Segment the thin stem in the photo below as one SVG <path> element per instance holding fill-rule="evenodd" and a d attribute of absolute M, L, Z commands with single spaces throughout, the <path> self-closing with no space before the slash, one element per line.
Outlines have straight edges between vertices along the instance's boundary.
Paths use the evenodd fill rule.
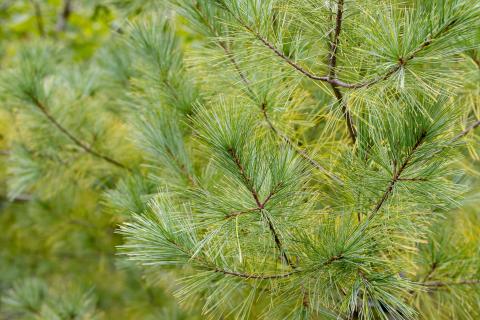
<path fill-rule="evenodd" d="M 450 286 L 457 285 L 475 285 L 480 284 L 480 279 L 463 279 L 465 280 L 461 280 L 449 282 L 437 281 L 433 281 L 422 283 L 422 286 L 433 288 L 437 288 Z"/>
<path fill-rule="evenodd" d="M 329 58 L 329 78 L 336 78 L 337 55 L 337 51 L 339 44 L 339 37 L 342 29 L 343 13 L 344 0 L 338 0 L 337 6 L 336 21 L 335 30 L 332 43 L 331 44 Z"/>
<path fill-rule="evenodd" d="M 279 235 L 277 231 L 274 226 L 273 222 L 268 214 L 264 209 L 266 204 L 270 198 L 268 195 L 266 200 L 262 202 L 259 197 L 259 194 L 255 187 L 251 178 L 247 174 L 245 169 L 242 164 L 240 159 L 234 149 L 229 148 L 228 152 L 238 169 L 241 177 L 247 187 L 252 195 L 259 210 L 260 210 L 261 214 L 266 221 L 275 243 L 285 263 L 294 268 L 295 268 L 289 259 L 285 251 Z"/>
<path fill-rule="evenodd" d="M 455 142 L 462 138 L 478 127 L 480 126 L 480 120 L 478 120 L 473 123 L 473 124 L 469 126 L 464 130 L 455 136 L 451 141 L 451 142 Z"/>
<path fill-rule="evenodd" d="M 109 163 L 126 170 L 131 171 L 131 169 L 127 167 L 123 164 L 105 155 L 101 154 L 94 150 L 92 148 L 85 144 L 77 138 L 58 122 L 48 111 L 42 102 L 35 97 L 31 96 L 31 98 L 34 104 L 54 126 L 75 144 L 86 152 L 96 157 L 104 160 Z"/>
<path fill-rule="evenodd" d="M 387 188 L 380 199 L 375 206 L 372 212 L 368 217 L 370 221 L 379 211 L 390 195 L 393 191 L 396 184 L 400 180 L 401 175 L 411 162 L 413 156 L 423 142 L 427 134 L 424 130 L 419 137 L 409 153 L 408 153 L 403 162 L 398 170 L 394 170 L 394 174 Z"/>
<path fill-rule="evenodd" d="M 252 208 L 250 209 L 239 211 L 232 212 L 226 215 L 225 218 L 225 219 L 229 219 L 233 218 L 249 213 L 260 210 L 259 208 Z"/>
<path fill-rule="evenodd" d="M 300 271 L 294 270 L 292 271 L 287 273 L 279 274 L 253 274 L 236 272 L 222 269 L 215 269 L 214 272 L 221 273 L 227 275 L 229 275 L 247 279 L 258 279 L 263 280 L 274 279 L 278 279 L 290 277 L 292 275 L 299 272 Z"/>
<path fill-rule="evenodd" d="M 429 180 L 425 178 L 398 178 L 397 181 L 401 181 L 416 182 L 425 182 Z"/>
<path fill-rule="evenodd" d="M 284 249 L 278 233 L 275 227 L 271 218 L 267 212 L 263 210 L 261 210 L 262 215 L 267 222 L 268 226 L 273 237 L 278 250 L 280 251 L 281 256 L 285 263 L 291 267 L 293 269 L 297 268 L 296 267 L 290 260 L 285 250 Z"/>
<path fill-rule="evenodd" d="M 351 140 L 354 145 L 356 141 L 356 130 L 354 126 L 353 119 L 347 105 L 347 103 L 337 85 L 331 84 L 331 86 L 335 96 L 340 104 L 342 109 L 342 113 L 347 124 L 347 128 Z"/>
<path fill-rule="evenodd" d="M 289 277 L 296 274 L 307 271 L 312 272 L 318 271 L 319 267 L 325 267 L 331 264 L 344 258 L 344 256 L 340 254 L 340 255 L 333 256 L 328 259 L 318 266 L 313 269 L 307 270 L 299 269 L 297 268 L 291 271 L 286 273 L 276 274 L 259 274 L 239 272 L 227 270 L 219 268 L 214 268 L 214 272 L 222 273 L 222 274 L 234 276 L 247 279 L 257 279 L 261 280 L 276 279 L 280 279 Z"/>
<path fill-rule="evenodd" d="M 262 210 L 271 198 L 278 192 L 277 188 L 281 186 L 279 185 L 278 185 L 271 191 L 269 195 L 265 198 L 261 204 L 262 205 L 255 208 L 232 212 L 226 215 L 225 218 L 225 219 L 229 219 L 233 218 L 249 213 L 257 211 Z"/>

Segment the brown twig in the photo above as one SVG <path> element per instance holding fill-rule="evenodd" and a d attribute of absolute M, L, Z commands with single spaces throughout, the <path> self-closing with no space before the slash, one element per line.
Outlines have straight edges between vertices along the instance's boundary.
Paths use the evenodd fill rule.
<path fill-rule="evenodd" d="M 258 274 L 238 272 L 223 269 L 219 268 L 216 268 L 212 271 L 216 272 L 243 278 L 248 279 L 258 279 L 262 280 L 275 279 L 279 279 L 286 278 L 299 273 L 306 271 L 301 269 L 295 269 L 291 271 L 286 273 L 276 274 Z M 342 254 L 333 256 L 326 260 L 326 261 L 319 265 L 319 267 L 325 267 L 331 264 L 344 258 Z M 311 271 L 313 270 L 308 270 Z"/>
<path fill-rule="evenodd" d="M 461 280 L 448 282 L 438 281 L 433 281 L 422 283 L 422 286 L 433 288 L 437 288 L 450 286 L 461 285 L 475 285 L 480 284 L 480 279 L 464 279 L 466 280 Z"/>
<path fill-rule="evenodd" d="M 298 272 L 297 270 L 294 270 L 290 272 L 281 274 L 269 274 L 271 275 L 263 274 L 253 274 L 236 272 L 217 268 L 213 272 L 221 273 L 226 275 L 230 275 L 247 279 L 261 279 L 259 280 L 277 279 L 286 278 Z"/>
<path fill-rule="evenodd" d="M 331 42 L 329 56 L 329 71 L 328 78 L 331 80 L 337 78 L 336 68 L 337 64 L 337 52 L 339 45 L 340 38 L 340 34 L 342 30 L 343 15 L 344 9 L 344 0 L 338 0 L 337 5 L 336 21 L 334 34 Z M 343 115 L 347 124 L 347 126 L 350 138 L 354 144 L 356 140 L 356 132 L 351 114 L 348 108 L 347 103 L 342 93 L 339 88 L 339 86 L 329 81 L 330 84 L 336 98 L 341 106 Z"/>
<path fill-rule="evenodd" d="M 414 154 L 418 149 L 423 142 L 427 134 L 424 130 L 418 138 L 415 144 L 405 158 L 402 164 L 398 170 L 395 169 L 392 179 L 389 183 L 387 188 L 380 199 L 375 206 L 372 212 L 368 217 L 369 221 L 377 214 L 392 192 L 396 184 L 399 180 L 403 171 L 407 168 L 411 161 Z"/>
<path fill-rule="evenodd" d="M 480 120 L 478 120 L 473 123 L 473 124 L 469 126 L 464 130 L 455 136 L 451 141 L 451 142 L 455 142 L 462 138 L 475 129 L 480 126 Z"/>
<path fill-rule="evenodd" d="M 105 155 L 99 153 L 81 141 L 77 138 L 58 122 L 48 111 L 44 104 L 40 100 L 33 96 L 31 96 L 32 101 L 34 104 L 54 126 L 75 144 L 86 152 L 92 155 L 118 167 L 126 170 L 131 171 L 131 169 L 119 162 Z"/>
<path fill-rule="evenodd" d="M 398 178 L 397 181 L 405 181 L 416 182 L 420 182 L 418 181 L 425 182 L 429 180 L 425 178 Z"/>
<path fill-rule="evenodd" d="M 229 219 L 233 218 L 249 213 L 260 210 L 259 208 L 251 208 L 253 209 L 249 209 L 240 211 L 235 211 L 230 213 L 225 216 L 225 219 Z"/>

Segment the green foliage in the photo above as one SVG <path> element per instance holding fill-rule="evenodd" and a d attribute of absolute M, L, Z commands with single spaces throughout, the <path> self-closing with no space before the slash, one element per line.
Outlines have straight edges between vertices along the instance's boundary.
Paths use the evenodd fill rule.
<path fill-rule="evenodd" d="M 24 266 L 0 278 L 6 290 L 4 302 L 14 314 L 31 312 L 41 317 L 61 319 L 68 314 L 113 318 L 304 319 L 473 319 L 480 317 L 479 214 L 478 154 L 480 39 L 480 4 L 471 0 L 414 1 L 328 0 L 285 0 L 149 1 L 123 0 L 100 4 L 91 1 L 77 10 L 105 11 L 104 21 L 114 29 L 107 41 L 95 37 L 87 52 L 78 52 L 77 42 L 63 39 L 12 45 L 13 53 L 6 52 L 0 85 L 6 128 L 6 187 L 10 201 L 27 200 L 6 209 L 4 217 L 8 232 L 1 241 L 17 240 L 4 255 L 9 264 Z M 64 269 L 81 270 L 79 254 L 94 255 L 95 262 L 76 277 L 67 277 L 81 293 L 92 283 L 98 300 L 82 294 L 58 300 L 52 293 L 62 289 L 49 278 L 63 279 L 55 257 L 39 267 L 36 258 L 23 253 L 21 262 L 15 261 L 15 252 L 38 251 L 47 256 L 68 255 L 74 259 Z M 14 276 L 48 278 L 12 285 Z M 46 243 L 24 243 L 26 230 Z M 53 39 L 54 30 L 48 26 L 37 32 Z M 132 307 L 117 309 L 119 296 Z M 74 32 L 73 18 L 61 34 Z M 24 217 L 12 215 L 18 208 L 27 208 Z"/>
<path fill-rule="evenodd" d="M 49 292 L 45 283 L 37 279 L 26 279 L 21 283 L 17 283 L 7 294 L 3 300 L 3 302 L 12 314 L 26 314 L 30 315 L 35 319 L 56 319 L 60 320 L 67 319 L 96 319 L 95 312 L 94 300 L 89 293 L 83 294 L 73 291 L 67 291 L 67 294 L 63 293 L 60 295 Z"/>

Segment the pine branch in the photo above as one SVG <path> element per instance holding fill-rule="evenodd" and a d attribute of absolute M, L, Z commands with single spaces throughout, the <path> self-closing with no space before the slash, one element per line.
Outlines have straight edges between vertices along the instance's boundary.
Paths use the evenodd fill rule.
<path fill-rule="evenodd" d="M 343 185 L 343 181 L 337 176 L 329 171 L 315 160 L 304 150 L 299 147 L 289 137 L 274 126 L 267 113 L 265 103 L 262 103 L 261 109 L 264 119 L 273 133 L 280 137 L 281 139 L 310 164 L 318 170 L 322 172 L 330 178 L 338 183 L 338 184 Z M 217 39 L 217 43 L 222 49 L 243 83 L 245 88 L 253 99 L 256 95 L 251 86 L 251 84 L 247 77 L 240 67 L 226 41 L 218 39 L 220 37 L 217 31 L 208 20 L 203 13 L 200 7 L 196 6 L 196 10 L 202 22 Z"/>
<path fill-rule="evenodd" d="M 259 33 L 254 30 L 247 24 L 227 8 L 226 9 L 239 24 L 250 33 L 266 47 L 299 72 L 312 80 L 326 82 L 334 86 L 352 89 L 357 89 L 369 87 L 374 85 L 389 78 L 413 59 L 422 51 L 428 47 L 438 38 L 451 29 L 457 21 L 453 20 L 434 34 L 428 37 L 415 49 L 405 57 L 399 57 L 397 63 L 391 67 L 383 74 L 362 82 L 352 83 L 345 82 L 335 77 L 331 77 L 330 74 L 326 76 L 319 76 L 312 73 L 293 61 L 271 43 Z M 343 11 L 343 6 L 339 6 L 339 11 Z M 339 16 L 337 11 L 337 26 Z M 341 30 L 341 26 L 338 30 L 338 36 Z M 332 61 L 336 64 L 336 58 Z M 339 3 L 344 1 L 343 0 L 339 0 Z"/>
<path fill-rule="evenodd" d="M 376 205 L 373 211 L 368 217 L 369 220 L 375 216 L 389 197 L 393 190 L 395 185 L 399 181 L 426 181 L 426 179 L 421 177 L 411 178 L 403 178 L 400 176 L 402 173 L 408 166 L 414 154 L 418 149 L 423 142 L 425 138 L 427 133 L 423 132 L 418 139 L 416 143 L 403 162 L 398 171 L 395 169 L 394 175 L 382 197 Z M 460 133 L 455 136 L 450 142 L 451 143 L 455 142 L 465 136 L 476 128 L 480 126 L 480 120 L 478 120 L 471 125 Z"/>
<path fill-rule="evenodd" d="M 51 123 L 61 132 L 75 144 L 86 152 L 111 164 L 118 167 L 126 170 L 131 171 L 131 169 L 119 162 L 105 155 L 101 154 L 94 150 L 90 147 L 85 144 L 77 138 L 57 121 L 48 111 L 44 105 L 39 99 L 34 96 L 30 95 L 30 97 L 35 106 L 41 111 L 48 120 Z"/>
<path fill-rule="evenodd" d="M 341 185 L 343 185 L 343 181 L 338 177 L 326 169 L 310 156 L 306 151 L 299 148 L 289 137 L 274 126 L 266 111 L 266 106 L 264 102 L 261 107 L 262 114 L 270 129 L 278 136 L 282 139 L 310 164 L 318 170 L 322 172 Z M 230 62 L 233 66 L 251 97 L 254 98 L 256 95 L 251 86 L 251 84 L 247 77 L 240 67 L 228 45 L 224 40 L 217 40 L 218 45 L 222 48 Z M 197 6 L 196 11 L 202 19 L 203 24 L 209 29 L 212 34 L 218 38 L 219 34 L 209 22 L 207 18 L 203 15 L 201 10 Z"/>

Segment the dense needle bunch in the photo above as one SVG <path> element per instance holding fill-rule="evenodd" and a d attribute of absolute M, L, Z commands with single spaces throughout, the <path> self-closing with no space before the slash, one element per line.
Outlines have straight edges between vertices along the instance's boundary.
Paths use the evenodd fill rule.
<path fill-rule="evenodd" d="M 143 267 L 148 280 L 172 288 L 180 304 L 211 319 L 477 319 L 480 315 L 480 269 L 478 197 L 478 166 L 475 162 L 478 145 L 470 144 L 468 154 L 461 145 L 476 139 L 474 129 L 479 126 L 480 4 L 473 0 L 409 1 L 330 0 L 171 0 L 161 7 L 139 1 L 119 1 L 138 13 L 91 63 L 102 70 L 98 83 L 79 71 L 56 71 L 51 48 L 39 47 L 20 55 L 19 67 L 7 75 L 3 86 L 11 104 L 21 109 L 31 140 L 28 145 L 19 144 L 12 153 L 10 195 L 14 197 L 45 184 L 76 176 L 88 189 L 105 180 L 104 205 L 125 218 L 119 229 L 125 243 L 118 248 L 122 257 Z M 92 113 L 86 110 L 106 101 L 115 112 Z M 52 170 L 52 164 L 67 161 L 66 171 Z M 95 101 L 77 111 L 76 106 L 87 100 Z"/>

